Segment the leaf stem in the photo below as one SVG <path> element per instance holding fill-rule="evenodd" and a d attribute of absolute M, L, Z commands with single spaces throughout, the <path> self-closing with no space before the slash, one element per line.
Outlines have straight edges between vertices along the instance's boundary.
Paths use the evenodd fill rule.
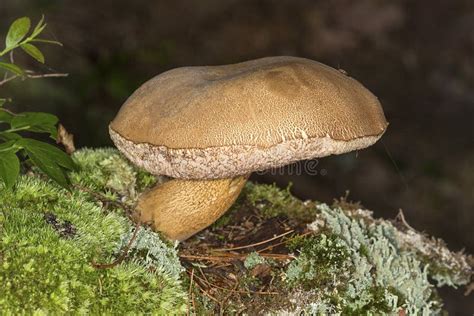
<path fill-rule="evenodd" d="M 27 130 L 32 127 L 30 126 L 23 126 L 25 127 L 13 128 L 3 131 L 4 132 L 8 133 L 20 131 Z"/>

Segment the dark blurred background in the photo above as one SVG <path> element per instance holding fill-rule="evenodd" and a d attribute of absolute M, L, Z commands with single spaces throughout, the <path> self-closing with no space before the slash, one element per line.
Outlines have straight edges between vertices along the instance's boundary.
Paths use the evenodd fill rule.
<path fill-rule="evenodd" d="M 270 1 L 222 0 L 155 1 L 143 0 L 0 0 L 0 28 L 3 34 L 14 19 L 26 15 L 38 20 L 44 13 L 49 24 L 45 36 L 65 43 L 63 48 L 44 46 L 48 66 L 41 67 L 25 58 L 26 63 L 41 71 L 68 72 L 70 77 L 10 83 L 2 88 L 2 95 L 14 98 L 12 109 L 51 112 L 58 115 L 68 130 L 74 134 L 77 147 L 111 146 L 106 127 L 127 97 L 142 83 L 153 76 L 169 69 L 182 66 L 227 64 L 270 55 L 293 55 L 317 60 L 336 68 L 344 69 L 351 76 L 359 80 L 381 100 L 390 125 L 381 142 L 366 150 L 319 160 L 317 165 L 318 175 L 253 176 L 256 181 L 276 182 L 282 187 L 293 181 L 292 190 L 296 196 L 330 202 L 350 190 L 349 199 L 358 200 L 381 217 L 394 217 L 401 208 L 411 226 L 444 239 L 452 249 L 474 250 L 474 0 L 402 0 L 398 1 L 366 0 L 305 1 L 291 0 Z M 449 309 L 456 314 L 466 313 L 467 303 L 474 310 L 472 298 L 463 298 L 462 294 L 443 290 Z"/>

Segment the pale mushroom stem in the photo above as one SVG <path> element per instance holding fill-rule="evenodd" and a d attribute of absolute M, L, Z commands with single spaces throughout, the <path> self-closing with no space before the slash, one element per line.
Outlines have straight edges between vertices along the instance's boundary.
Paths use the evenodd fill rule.
<path fill-rule="evenodd" d="M 162 233 L 171 240 L 177 240 L 181 241 L 186 239 L 209 226 L 225 213 L 234 202 L 238 196 L 247 180 L 249 175 L 231 178 L 210 180 L 191 180 L 173 179 L 155 187 L 140 196 L 134 215 L 135 220 L 142 223 L 149 224 L 154 230 Z"/>

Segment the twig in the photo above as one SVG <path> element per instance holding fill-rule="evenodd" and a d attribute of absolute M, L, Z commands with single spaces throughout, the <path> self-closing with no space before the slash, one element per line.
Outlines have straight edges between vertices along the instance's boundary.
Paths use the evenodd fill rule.
<path fill-rule="evenodd" d="M 13 116 L 17 116 L 19 115 L 5 108 L 2 108 L 1 110 L 8 113 Z"/>
<path fill-rule="evenodd" d="M 216 302 L 218 305 L 219 303 L 219 301 L 211 295 L 205 290 L 203 288 L 199 283 L 200 282 L 195 281 L 194 284 L 198 287 L 201 292 L 212 300 Z M 197 276 L 195 277 L 199 279 Z M 187 272 L 189 273 L 188 269 Z"/>
<path fill-rule="evenodd" d="M 270 245 L 264 248 L 257 251 L 259 253 L 270 249 L 286 243 L 289 240 L 287 240 L 274 244 Z M 300 235 L 294 236 L 295 238 L 298 237 L 303 237 L 312 234 L 316 233 L 313 231 L 309 231 L 311 232 L 307 232 Z"/>
<path fill-rule="evenodd" d="M 415 229 L 408 224 L 406 220 L 403 212 L 402 209 L 399 209 L 399 211 L 395 219 L 396 220 L 400 222 L 407 228 L 411 230 L 416 231 Z"/>
<path fill-rule="evenodd" d="M 224 315 L 224 305 L 227 301 L 234 293 L 238 287 L 239 283 L 237 279 L 233 288 L 228 295 L 227 294 L 221 302 L 220 305 L 220 314 L 223 315 Z"/>
<path fill-rule="evenodd" d="M 239 258 L 230 258 L 214 256 L 204 256 L 186 255 L 183 254 L 178 256 L 180 256 L 180 258 L 189 259 L 203 260 L 212 261 L 232 261 Z"/>
<path fill-rule="evenodd" d="M 231 289 L 229 294 L 223 299 L 222 303 L 225 303 L 237 289 L 239 284 L 238 280 L 236 280 L 233 289 Z"/>
<path fill-rule="evenodd" d="M 469 296 L 474 290 L 474 282 L 471 282 L 470 284 L 466 286 L 466 289 L 464 293 L 464 296 Z"/>
<path fill-rule="evenodd" d="M 199 270 L 204 279 L 208 282 L 209 282 L 206 276 L 202 270 L 202 268 L 200 267 L 198 267 Z"/>
<path fill-rule="evenodd" d="M 66 73 L 59 73 L 39 74 L 29 74 L 28 72 L 32 73 L 30 72 L 32 71 L 26 71 L 25 77 L 29 79 L 35 79 L 53 77 L 66 77 L 69 75 Z M 15 75 L 8 77 L 6 75 L 2 81 L 0 81 L 0 86 L 5 84 L 10 81 L 20 77 L 19 75 Z"/>
<path fill-rule="evenodd" d="M 190 284 L 188 294 L 190 299 L 192 296 L 192 292 L 194 277 L 194 269 L 192 269 L 191 274 L 190 280 Z M 191 315 L 190 308 L 190 301 L 188 301 L 187 308 L 187 314 L 188 316 Z"/>
<path fill-rule="evenodd" d="M 96 263 L 93 259 L 91 265 L 98 269 L 105 269 L 112 268 L 119 264 L 126 258 L 131 247 L 137 236 L 137 234 L 141 226 L 137 223 L 133 234 L 127 245 L 121 255 L 115 260 L 111 263 L 105 264 Z"/>
<path fill-rule="evenodd" d="M 66 77 L 69 75 L 66 73 L 51 73 L 47 74 L 43 74 L 33 75 L 28 75 L 27 73 L 26 77 L 30 79 L 46 78 L 53 77 Z"/>
<path fill-rule="evenodd" d="M 0 82 L 0 86 L 12 80 L 17 78 L 19 76 L 15 75 L 10 77 L 5 76 L 3 80 L 1 81 Z"/>
<path fill-rule="evenodd" d="M 90 194 L 95 197 L 98 201 L 100 201 L 104 203 L 111 203 L 119 207 L 124 209 L 127 213 L 129 215 L 131 214 L 131 210 L 129 206 L 121 202 L 114 200 L 108 198 L 103 195 L 92 190 L 86 187 L 76 184 L 72 185 L 78 189 L 82 191 Z"/>
<path fill-rule="evenodd" d="M 226 262 L 222 263 L 222 262 L 219 263 L 217 262 L 213 264 L 213 268 L 218 269 L 230 266 L 232 265 L 232 263 Z"/>
<path fill-rule="evenodd" d="M 226 261 L 230 261 L 239 260 L 245 258 L 249 254 L 241 254 L 225 255 L 223 254 L 221 255 L 206 256 L 188 255 L 182 254 L 181 253 L 180 258 L 189 259 L 203 260 L 212 261 L 219 261 L 217 262 Z M 294 259 L 295 257 L 291 255 L 283 254 L 277 254 L 259 253 L 260 256 L 277 260 L 279 260 Z"/>
<path fill-rule="evenodd" d="M 211 249 L 211 252 L 216 251 L 231 251 L 241 249 L 249 248 L 261 245 L 269 242 L 287 235 L 294 232 L 294 230 L 291 230 L 284 233 L 269 239 L 256 243 L 248 245 L 230 248 Z"/>
<path fill-rule="evenodd" d="M 281 293 L 275 292 L 271 292 L 253 291 L 246 291 L 236 290 L 225 288 L 209 282 L 207 282 L 201 278 L 197 276 L 194 277 L 206 283 L 207 283 L 208 286 L 212 287 L 226 291 L 229 291 L 242 294 L 250 294 L 269 295 L 277 295 Z"/>

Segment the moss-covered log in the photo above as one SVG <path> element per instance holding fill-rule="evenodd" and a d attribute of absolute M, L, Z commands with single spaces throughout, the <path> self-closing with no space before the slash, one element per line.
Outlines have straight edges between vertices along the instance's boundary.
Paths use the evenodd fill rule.
<path fill-rule="evenodd" d="M 8 314 L 36 313 L 166 314 L 233 312 L 288 314 L 301 313 L 312 314 L 378 314 L 383 313 L 436 314 L 442 311 L 442 303 L 436 292 L 436 287 L 446 285 L 457 287 L 471 282 L 472 269 L 465 254 L 450 252 L 440 240 L 430 238 L 414 230 L 402 220 L 389 221 L 374 219 L 371 212 L 358 205 L 340 201 L 331 206 L 311 201 L 303 202 L 293 197 L 290 192 L 273 186 L 248 183 L 234 207 L 208 230 L 180 245 L 172 245 L 147 228 L 138 226 L 128 219 L 140 193 L 157 182 L 156 178 L 133 167 L 116 151 L 111 149 L 85 150 L 74 153 L 74 158 L 82 169 L 72 175 L 71 191 L 64 190 L 48 180 L 36 170 L 26 171 L 12 191 L 0 188 L 0 310 Z M 244 247 L 234 252 L 225 271 L 213 264 L 211 256 L 217 257 L 219 245 L 229 245 L 234 235 L 236 242 L 246 242 L 228 227 L 239 225 L 253 234 L 250 238 L 259 238 L 259 227 L 272 222 L 285 223 L 282 237 L 261 246 Z M 235 280 L 235 287 L 207 292 L 205 281 L 214 285 L 213 272 L 219 280 Z M 249 217 L 258 218 L 258 223 L 252 222 Z M 268 249 L 273 249 L 274 256 L 269 255 Z M 196 257 L 208 258 L 192 261 Z M 199 276 L 197 271 L 204 273 L 204 277 Z"/>

